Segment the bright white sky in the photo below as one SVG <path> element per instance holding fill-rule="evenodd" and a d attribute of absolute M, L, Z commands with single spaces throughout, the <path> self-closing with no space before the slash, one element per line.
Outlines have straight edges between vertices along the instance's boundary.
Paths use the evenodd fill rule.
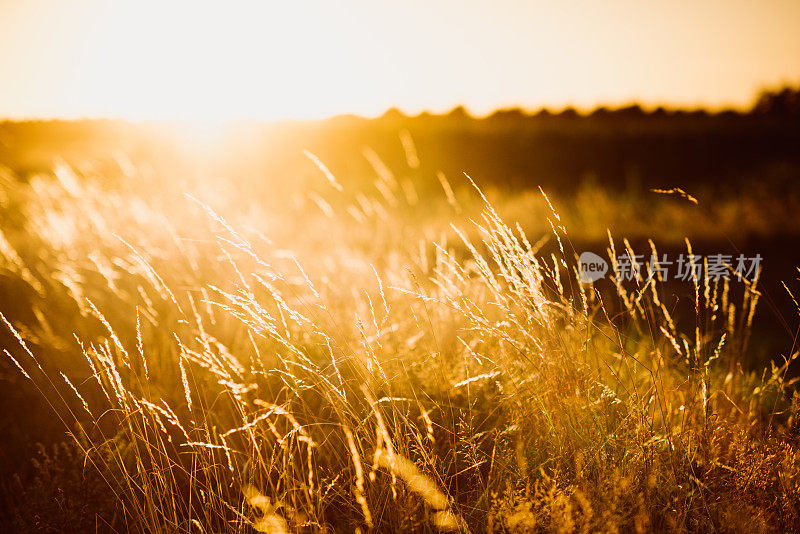
<path fill-rule="evenodd" d="M 259 119 L 322 117 L 346 112 L 375 115 L 394 105 L 410 113 L 428 109 L 440 112 L 461 103 L 478 114 L 509 105 L 542 106 L 617 104 L 635 100 L 648 104 L 741 106 L 749 104 L 755 92 L 766 85 L 800 81 L 800 0 L 516 0 L 366 0 L 251 2 L 183 2 L 75 0 L 0 0 L 0 117 L 122 117 L 136 119 L 225 119 L 249 117 Z"/>

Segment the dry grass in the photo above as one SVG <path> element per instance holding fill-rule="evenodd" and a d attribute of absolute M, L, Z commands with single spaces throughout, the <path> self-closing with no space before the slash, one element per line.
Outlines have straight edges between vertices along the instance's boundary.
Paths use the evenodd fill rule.
<path fill-rule="evenodd" d="M 541 234 L 528 238 L 518 225 L 508 225 L 476 188 L 471 206 L 462 206 L 443 174 L 443 200 L 425 208 L 443 215 L 421 220 L 414 187 L 392 175 L 372 152 L 377 182 L 367 191 L 346 191 L 323 165 L 322 185 L 281 214 L 250 208 L 194 185 L 192 198 L 179 195 L 182 184 L 132 191 L 100 184 L 65 167 L 23 185 L 7 175 L 4 208 L 22 211 L 24 223 L 2 229 L 3 269 L 24 286 L 25 301 L 5 313 L 2 327 L 14 342 L 6 355 L 52 406 L 83 453 L 71 468 L 95 474 L 115 512 L 99 523 L 104 530 L 149 532 L 428 531 L 794 531 L 800 523 L 800 455 L 797 448 L 798 408 L 786 371 L 797 352 L 760 374 L 744 371 L 750 324 L 760 295 L 755 281 L 712 282 L 707 275 L 693 280 L 693 314 L 674 318 L 657 276 L 616 286 L 615 302 L 604 303 L 601 291 L 577 281 L 569 231 L 554 210 L 548 216 L 557 253 L 540 254 Z M 626 244 L 610 241 L 609 249 L 622 250 Z"/>

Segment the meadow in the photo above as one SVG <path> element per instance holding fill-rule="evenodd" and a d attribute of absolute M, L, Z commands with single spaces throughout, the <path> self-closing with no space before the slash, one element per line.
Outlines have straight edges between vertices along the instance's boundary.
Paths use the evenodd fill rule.
<path fill-rule="evenodd" d="M 110 122 L 3 124 L 0 181 L 0 328 L 2 399 L 2 524 L 17 532 L 442 532 L 754 532 L 797 531 L 800 524 L 800 399 L 795 395 L 798 266 L 797 123 L 780 115 L 619 113 L 524 117 L 513 111 L 478 121 L 456 110 L 448 117 L 392 115 L 371 121 L 349 117 L 263 129 L 246 124 L 229 133 Z M 624 278 L 617 257 L 629 255 L 762 254 L 764 274 L 714 276 L 707 261 L 682 282 L 664 278 L 644 264 L 639 276 Z M 610 262 L 609 275 L 593 283 L 581 282 L 578 256 L 589 249 Z"/>

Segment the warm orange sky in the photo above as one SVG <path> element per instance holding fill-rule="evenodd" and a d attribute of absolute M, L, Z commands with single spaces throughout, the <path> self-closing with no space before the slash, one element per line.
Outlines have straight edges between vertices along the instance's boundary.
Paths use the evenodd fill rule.
<path fill-rule="evenodd" d="M 539 106 L 618 104 L 634 99 L 647 104 L 738 106 L 749 104 L 755 92 L 766 85 L 800 81 L 800 0 L 607 0 L 575 1 L 365 0 L 253 2 L 182 2 L 74 0 L 0 0 L 0 117 L 97 117 L 215 119 L 248 117 L 260 119 L 319 117 L 349 112 L 375 116 L 392 105 L 412 113 L 425 109 L 444 111 L 461 102 L 477 114 L 508 105 Z"/>

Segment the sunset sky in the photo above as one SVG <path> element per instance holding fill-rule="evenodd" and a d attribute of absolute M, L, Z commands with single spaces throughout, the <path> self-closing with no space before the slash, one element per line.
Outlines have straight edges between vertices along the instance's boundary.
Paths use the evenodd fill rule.
<path fill-rule="evenodd" d="M 342 113 L 377 114 L 394 105 L 408 112 L 447 110 L 460 102 L 479 115 L 510 104 L 528 107 L 575 105 L 579 107 L 640 101 L 646 104 L 747 106 L 758 89 L 787 82 L 800 83 L 800 0 L 578 1 L 361 0 L 206 3 L 197 2 L 0 0 L 0 117 L 122 117 L 134 119 L 226 119 L 247 117 L 261 119 L 322 117 Z"/>

